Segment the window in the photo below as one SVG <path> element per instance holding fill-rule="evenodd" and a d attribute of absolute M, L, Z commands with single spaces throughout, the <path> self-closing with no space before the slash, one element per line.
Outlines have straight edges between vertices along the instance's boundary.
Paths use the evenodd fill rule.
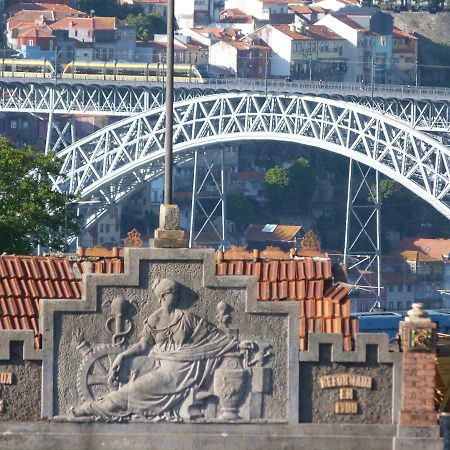
<path fill-rule="evenodd" d="M 394 292 L 394 286 L 393 285 L 389 285 L 388 290 L 390 292 Z"/>
<path fill-rule="evenodd" d="M 411 301 L 407 301 L 406 306 L 407 309 L 410 309 L 411 307 Z"/>
<path fill-rule="evenodd" d="M 110 225 L 108 224 L 106 224 L 105 229 L 106 233 L 109 233 L 110 229 Z"/>
<path fill-rule="evenodd" d="M 17 127 L 17 121 L 15 120 L 11 120 L 10 124 L 10 128 L 12 129 L 16 129 Z"/>
<path fill-rule="evenodd" d="M 388 304 L 388 310 L 392 311 L 394 309 L 393 302 L 394 301 L 389 301 Z"/>
<path fill-rule="evenodd" d="M 403 292 L 403 286 L 401 283 L 398 287 L 398 292 Z"/>
<path fill-rule="evenodd" d="M 397 310 L 401 310 L 403 305 L 402 306 L 402 301 L 397 301 Z"/>
<path fill-rule="evenodd" d="M 104 227 L 103 224 L 100 224 L 100 232 L 103 232 L 104 231 Z"/>
<path fill-rule="evenodd" d="M 30 41 L 29 39 L 27 45 L 30 46 L 34 46 L 34 40 L 30 39 Z"/>
<path fill-rule="evenodd" d="M 412 292 L 412 285 L 410 284 L 407 285 L 407 290 L 408 292 Z"/>

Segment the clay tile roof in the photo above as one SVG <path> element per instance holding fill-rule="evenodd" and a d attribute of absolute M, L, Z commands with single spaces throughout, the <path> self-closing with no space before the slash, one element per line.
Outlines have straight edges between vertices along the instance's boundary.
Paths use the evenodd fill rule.
<path fill-rule="evenodd" d="M 254 241 L 290 241 L 294 240 L 303 229 L 303 227 L 298 225 L 279 225 L 275 224 L 270 228 L 264 228 L 269 226 L 267 225 L 257 225 L 251 224 L 247 229 L 245 233 L 246 239 Z M 268 230 L 272 230 L 273 227 L 273 231 L 263 231 L 264 229 Z"/>
<path fill-rule="evenodd" d="M 394 38 L 407 38 L 412 40 L 416 40 L 418 39 L 414 36 L 394 26 L 393 28 L 393 32 L 392 33 Z"/>
<path fill-rule="evenodd" d="M 298 14 L 303 14 L 322 13 L 326 13 L 325 9 L 322 8 L 318 6 L 314 6 L 313 4 L 311 5 L 289 5 L 289 9 L 293 11 Z"/>
<path fill-rule="evenodd" d="M 311 38 L 294 30 L 292 30 L 290 25 L 278 24 L 280 25 L 271 25 L 271 26 L 287 36 L 293 39 L 300 40 L 306 40 L 311 39 Z"/>
<path fill-rule="evenodd" d="M 417 250 L 430 256 L 437 259 L 447 258 L 450 253 L 450 239 L 439 239 L 417 238 L 406 237 L 401 240 L 397 247 L 398 250 Z"/>
<path fill-rule="evenodd" d="M 257 280 L 257 301 L 293 301 L 298 303 L 300 314 L 300 350 L 306 350 L 308 332 L 340 333 L 344 334 L 344 350 L 349 351 L 353 349 L 354 342 L 353 338 L 358 329 L 357 319 L 350 319 L 350 300 L 347 296 L 353 286 L 340 282 L 334 284 L 330 259 L 325 253 L 315 257 L 303 256 L 301 251 L 293 250 L 285 252 L 275 247 L 269 247 L 263 251 L 256 250 L 248 251 L 244 248 L 233 248 L 226 252 L 220 251 L 216 253 L 216 274 L 222 276 L 231 275 L 254 276 Z M 66 257 L 44 256 L 0 256 L 0 330 L 24 329 L 34 331 L 36 348 L 41 347 L 41 337 L 39 327 L 39 303 L 41 299 L 81 299 L 81 274 L 85 272 L 91 273 L 124 273 L 123 254 L 119 249 L 81 249 L 75 255 Z"/>
<path fill-rule="evenodd" d="M 113 30 L 119 27 L 125 26 L 124 22 L 114 17 L 96 17 L 92 18 L 82 17 L 66 17 L 50 25 L 53 30 L 57 30 L 73 28 L 93 30 Z"/>
<path fill-rule="evenodd" d="M 414 250 L 405 250 L 398 252 L 397 255 L 407 261 L 426 262 L 440 262 L 443 260 L 440 258 L 435 258 L 424 253 L 420 251 Z"/>
<path fill-rule="evenodd" d="M 340 21 L 350 27 L 358 31 L 366 31 L 367 29 L 349 17 L 345 15 L 341 14 L 337 13 L 332 13 L 332 17 L 333 16 Z"/>
<path fill-rule="evenodd" d="M 351 351 L 354 347 L 354 335 L 359 331 L 358 320 L 350 317 L 350 299 L 348 295 L 353 286 L 342 282 L 333 283 L 330 259 L 324 254 L 320 257 L 301 257 L 301 252 L 294 250 L 286 252 L 271 247 L 261 252 L 257 250 L 248 251 L 243 247 L 235 247 L 225 252 L 217 251 L 216 275 L 249 275 L 257 277 L 257 301 L 293 301 L 298 302 L 300 313 L 300 321 L 299 325 L 300 337 L 300 351 L 307 350 L 308 333 L 312 332 L 329 333 L 341 333 L 344 337 L 344 351 Z"/>
<path fill-rule="evenodd" d="M 78 274 L 83 273 L 85 267 L 78 261 L 72 263 L 68 258 L 51 256 L 23 256 L 8 255 L 0 257 L 0 329 L 9 330 L 14 329 L 33 330 L 35 335 L 35 345 L 39 348 L 41 340 L 38 326 L 39 308 L 40 299 L 81 299 L 81 280 L 74 272 L 73 263 L 77 268 Z M 123 273 L 123 258 L 109 257 L 99 262 L 89 263 L 93 272 L 104 273 Z"/>
<path fill-rule="evenodd" d="M 41 2 L 43 3 L 18 3 L 7 8 L 7 11 L 12 15 L 13 15 L 21 11 L 50 11 L 54 12 L 61 17 L 68 16 L 86 16 L 86 13 L 75 9 L 65 4 Z"/>
<path fill-rule="evenodd" d="M 308 35 L 312 37 L 317 40 L 326 40 L 330 39 L 335 40 L 344 40 L 344 38 L 331 30 L 327 27 L 322 25 L 309 25 L 307 28 Z"/>

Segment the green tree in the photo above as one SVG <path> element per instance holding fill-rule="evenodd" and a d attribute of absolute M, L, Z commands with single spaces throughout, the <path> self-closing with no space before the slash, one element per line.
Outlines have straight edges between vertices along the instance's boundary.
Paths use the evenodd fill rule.
<path fill-rule="evenodd" d="M 293 204 L 296 206 L 304 206 L 308 204 L 308 200 L 310 195 L 314 190 L 316 183 L 315 173 L 308 160 L 304 158 L 299 158 L 288 170 L 280 166 L 276 166 L 268 170 L 265 177 L 265 184 L 266 194 L 272 206 L 276 209 L 282 209 L 291 208 Z"/>
<path fill-rule="evenodd" d="M 125 22 L 129 25 L 135 25 L 136 27 L 137 38 L 140 40 L 147 41 L 153 39 L 155 33 L 166 33 L 166 23 L 165 19 L 161 16 L 156 14 L 145 14 L 139 13 L 137 14 L 130 14 L 125 18 Z"/>
<path fill-rule="evenodd" d="M 76 8 L 89 14 L 92 14 L 98 16 L 103 16 L 118 17 L 118 12 L 120 9 L 120 5 L 117 4 L 116 0 L 77 0 L 76 4 Z"/>
<path fill-rule="evenodd" d="M 279 209 L 283 204 L 286 200 L 286 195 L 289 190 L 290 182 L 289 172 L 281 166 L 277 165 L 266 172 L 265 179 L 265 189 L 266 195 L 270 203 L 275 209 Z"/>
<path fill-rule="evenodd" d="M 51 176 L 56 176 L 59 172 L 60 165 L 53 155 L 45 155 L 33 151 L 30 147 L 14 148 L 6 138 L 0 136 L 0 252 L 23 254 L 30 254 L 39 243 L 54 250 L 63 250 L 65 246 L 65 237 L 76 234 L 79 228 L 73 196 L 67 196 L 52 189 Z"/>
<path fill-rule="evenodd" d="M 290 196 L 291 200 L 298 204 L 306 204 L 309 195 L 311 195 L 315 188 L 316 184 L 316 178 L 315 173 L 308 160 L 302 157 L 295 161 L 295 163 L 289 168 L 290 190 L 291 191 Z"/>
<path fill-rule="evenodd" d="M 227 209 L 228 219 L 234 222 L 240 230 L 243 230 L 248 224 L 251 219 L 252 215 L 252 204 L 248 198 L 243 194 L 239 192 L 234 193 L 230 193 L 227 197 Z"/>

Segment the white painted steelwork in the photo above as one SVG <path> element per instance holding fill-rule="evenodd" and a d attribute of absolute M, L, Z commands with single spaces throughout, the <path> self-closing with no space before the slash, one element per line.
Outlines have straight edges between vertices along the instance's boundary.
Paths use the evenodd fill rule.
<path fill-rule="evenodd" d="M 164 96 L 162 86 L 151 84 L 131 86 L 127 85 L 64 83 L 0 82 L 0 112 L 25 112 L 43 115 L 75 115 L 124 117 L 149 111 L 164 104 Z M 319 89 L 315 83 L 292 83 L 286 86 L 270 82 L 269 95 L 316 95 L 355 103 L 395 117 L 422 131 L 436 132 L 450 132 L 450 93 L 439 94 L 430 88 L 409 88 L 390 86 L 376 86 L 375 97 L 371 100 L 369 91 L 355 90 L 352 85 L 345 85 L 336 82 L 325 89 Z M 200 85 L 177 85 L 175 91 L 175 101 L 217 94 L 244 91 L 258 93 L 264 93 L 265 87 L 254 82 L 245 84 L 243 79 L 223 85 L 215 83 Z"/>
<path fill-rule="evenodd" d="M 450 150 L 431 137 L 394 118 L 351 103 L 318 97 L 302 96 L 268 96 L 230 93 L 221 95 L 194 98 L 176 103 L 174 109 L 174 151 L 175 163 L 197 148 L 216 145 L 227 142 L 251 140 L 273 140 L 295 142 L 344 155 L 371 167 L 399 182 L 426 201 L 450 220 Z M 81 200 L 99 197 L 107 204 L 121 201 L 141 183 L 161 174 L 164 151 L 164 108 L 157 109 L 133 116 L 105 128 L 77 142 L 57 154 L 63 161 L 61 174 L 53 181 L 57 189 L 79 195 Z M 105 210 L 101 208 L 86 217 L 86 227 L 91 226 Z"/>

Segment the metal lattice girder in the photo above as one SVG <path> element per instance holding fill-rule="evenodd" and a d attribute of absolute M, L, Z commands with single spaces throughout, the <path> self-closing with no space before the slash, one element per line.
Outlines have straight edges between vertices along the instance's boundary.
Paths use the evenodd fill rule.
<path fill-rule="evenodd" d="M 380 300 L 381 296 L 381 236 L 379 182 L 379 173 L 370 167 L 361 164 L 350 159 L 346 219 L 344 254 L 344 264 L 348 273 L 349 281 L 354 285 L 355 289 L 360 289 L 374 294 L 374 302 Z"/>
<path fill-rule="evenodd" d="M 57 83 L 39 82 L 0 82 L 0 112 L 20 112 L 52 114 L 127 117 L 133 114 L 139 114 L 162 106 L 164 99 L 163 87 L 156 85 L 145 85 L 129 86 L 118 84 L 92 84 L 92 80 L 77 80 L 73 83 L 64 82 Z M 405 97 L 405 93 L 399 89 L 396 97 L 395 86 L 388 86 L 389 90 L 386 96 L 381 96 L 378 87 L 375 91 L 376 95 L 372 100 L 365 91 L 346 89 L 345 85 L 328 83 L 326 91 L 310 83 L 293 83 L 289 86 L 281 85 L 272 87 L 273 92 L 279 92 L 282 97 L 287 90 L 296 95 L 320 95 L 358 104 L 392 116 L 409 124 L 416 129 L 432 132 L 450 132 L 450 101 L 447 95 L 445 100 L 441 99 L 437 100 L 432 90 L 427 94 L 428 90 L 424 89 L 422 97 L 414 98 L 414 92 L 407 92 L 413 97 Z M 265 87 L 260 83 L 252 82 L 247 85 L 243 79 L 229 82 L 223 86 L 219 85 L 200 84 L 179 86 L 175 89 L 175 102 L 193 98 L 244 90 L 262 91 Z"/>
<path fill-rule="evenodd" d="M 46 147 L 45 148 L 46 154 L 49 151 L 57 152 L 62 150 L 75 143 L 76 141 L 76 129 L 74 116 L 67 117 L 56 116 L 51 113 L 48 118 L 47 129 Z M 58 120 L 60 118 L 63 120 Z"/>
<path fill-rule="evenodd" d="M 227 142 L 247 140 L 286 140 L 325 149 L 351 158 L 374 169 L 399 182 L 450 219 L 450 150 L 431 137 L 412 128 L 406 124 L 387 116 L 354 104 L 319 97 L 297 96 L 265 96 L 245 94 L 223 94 L 214 96 L 196 98 L 176 103 L 174 107 L 174 152 L 175 158 L 202 146 L 213 146 Z M 81 199 L 88 199 L 94 196 L 102 196 L 109 202 L 118 201 L 138 184 L 149 178 L 162 164 L 165 131 L 164 126 L 164 109 L 158 109 L 130 117 L 107 127 L 79 141 L 58 154 L 63 163 L 60 175 L 53 180 L 57 189 L 79 195 Z"/>
<path fill-rule="evenodd" d="M 200 245 L 213 245 L 217 248 L 225 249 L 227 245 L 226 232 L 226 193 L 225 170 L 225 149 L 222 147 L 220 151 L 220 161 L 214 160 L 214 153 L 210 159 L 204 151 L 200 152 L 196 149 L 194 159 L 194 170 L 192 195 L 190 231 L 189 247 L 192 248 L 196 246 L 200 237 L 203 232 L 212 234 L 213 238 L 201 239 Z M 202 179 L 200 179 L 199 170 L 202 166 L 205 170 Z M 216 170 L 220 165 L 220 177 Z M 220 218 L 220 225 L 217 224 L 215 220 Z"/>

